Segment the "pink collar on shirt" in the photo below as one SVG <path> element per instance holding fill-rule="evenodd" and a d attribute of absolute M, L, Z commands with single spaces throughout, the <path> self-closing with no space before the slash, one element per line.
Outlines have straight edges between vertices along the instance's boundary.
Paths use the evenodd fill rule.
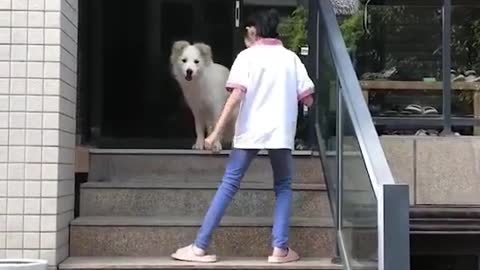
<path fill-rule="evenodd" d="M 272 38 L 263 38 L 258 40 L 253 44 L 256 45 L 262 45 L 279 46 L 283 46 L 282 41 L 278 39 Z"/>

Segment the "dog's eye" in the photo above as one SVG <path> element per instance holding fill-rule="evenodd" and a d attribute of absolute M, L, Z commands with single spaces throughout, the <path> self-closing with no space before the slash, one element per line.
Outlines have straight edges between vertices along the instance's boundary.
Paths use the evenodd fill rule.
<path fill-rule="evenodd" d="M 194 60 L 195 65 L 196 64 L 199 64 L 199 60 Z"/>
<path fill-rule="evenodd" d="M 185 59 L 182 59 L 182 62 L 185 63 L 187 62 L 187 59 L 183 58 Z"/>

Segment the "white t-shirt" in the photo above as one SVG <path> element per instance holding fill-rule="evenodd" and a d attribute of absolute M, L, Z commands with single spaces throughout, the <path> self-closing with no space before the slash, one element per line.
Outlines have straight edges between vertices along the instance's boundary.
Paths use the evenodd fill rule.
<path fill-rule="evenodd" d="M 235 133 L 233 144 L 235 148 L 244 149 L 294 149 L 294 143 L 298 110 L 298 101 L 312 94 L 314 90 L 314 84 L 308 75 L 305 67 L 296 54 L 282 46 L 281 40 L 273 39 L 261 39 L 251 47 L 239 53 L 231 69 L 226 88 L 230 91 L 235 88 L 240 89 L 245 92 L 245 96 L 241 104 L 236 124 Z"/>

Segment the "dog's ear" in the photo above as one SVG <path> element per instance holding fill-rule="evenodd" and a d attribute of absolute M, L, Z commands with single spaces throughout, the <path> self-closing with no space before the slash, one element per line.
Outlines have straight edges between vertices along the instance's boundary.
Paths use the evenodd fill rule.
<path fill-rule="evenodd" d="M 181 40 L 183 41 L 178 41 L 174 42 L 172 46 L 170 60 L 171 64 L 174 64 L 182 53 L 185 48 L 191 45 L 188 41 L 185 41 Z"/>
<path fill-rule="evenodd" d="M 194 45 L 200 52 L 204 60 L 207 65 L 211 64 L 213 61 L 212 56 L 213 58 L 212 51 L 212 50 L 210 46 L 204 43 L 195 43 Z"/>

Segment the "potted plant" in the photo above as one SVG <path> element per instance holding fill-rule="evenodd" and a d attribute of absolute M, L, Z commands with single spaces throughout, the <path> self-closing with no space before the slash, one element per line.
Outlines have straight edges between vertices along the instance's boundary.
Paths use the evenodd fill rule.
<path fill-rule="evenodd" d="M 360 38 L 364 35 L 364 31 L 362 23 L 363 21 L 363 14 L 360 10 L 350 16 L 343 19 L 340 28 L 347 48 L 350 52 L 354 52 L 358 45 Z"/>
<path fill-rule="evenodd" d="M 299 54 L 302 48 L 307 46 L 307 38 L 308 34 L 307 29 L 308 12 L 303 6 L 299 6 L 293 11 L 289 17 L 283 19 L 279 26 L 279 33 L 280 37 L 284 43 L 285 47 Z"/>

